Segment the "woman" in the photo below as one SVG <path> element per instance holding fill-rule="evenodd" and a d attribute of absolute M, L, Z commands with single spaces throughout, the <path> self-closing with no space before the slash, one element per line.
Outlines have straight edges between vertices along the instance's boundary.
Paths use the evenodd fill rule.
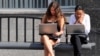
<path fill-rule="evenodd" d="M 42 42 L 44 46 L 44 49 L 45 53 L 44 51 L 45 55 L 46 56 L 54 56 L 53 47 L 55 45 L 60 42 L 60 39 L 57 37 L 59 37 L 63 34 L 64 30 L 64 26 L 65 18 L 62 13 L 60 7 L 58 3 L 54 1 L 55 2 L 51 2 L 47 10 L 45 15 L 44 15 L 42 19 L 42 23 L 57 23 L 58 32 L 55 33 L 51 35 L 42 35 L 41 38 L 41 42 Z"/>
<path fill-rule="evenodd" d="M 75 14 L 72 14 L 70 17 L 69 25 L 70 23 L 70 25 L 75 24 L 81 24 L 85 26 L 85 33 L 86 34 L 82 35 L 77 34 L 76 36 L 76 34 L 72 35 L 71 36 L 71 43 L 73 44 L 74 50 L 74 56 L 81 56 L 81 46 L 82 44 L 86 44 L 87 42 L 86 43 L 88 33 L 90 32 L 90 16 L 87 14 L 85 12 L 82 6 L 78 5 L 75 7 Z"/>

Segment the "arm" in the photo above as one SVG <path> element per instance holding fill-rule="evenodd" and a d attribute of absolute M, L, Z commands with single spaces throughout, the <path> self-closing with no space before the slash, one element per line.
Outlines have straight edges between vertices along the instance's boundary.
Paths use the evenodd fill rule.
<path fill-rule="evenodd" d="M 70 25 L 77 24 L 77 23 L 82 24 L 83 18 L 84 17 L 76 18 L 74 13 L 73 15 L 71 15 L 69 19 L 69 23 Z"/>
<path fill-rule="evenodd" d="M 65 22 L 64 17 L 61 17 L 60 19 L 59 17 L 58 24 L 60 28 L 60 31 L 55 33 L 56 36 L 59 36 L 63 34 L 64 30 L 64 26 Z"/>
<path fill-rule="evenodd" d="M 41 23 L 45 23 L 46 18 L 45 20 L 45 14 L 42 18 Z"/>
<path fill-rule="evenodd" d="M 60 27 L 60 33 L 63 34 L 64 30 L 64 23 L 65 25 L 64 17 L 62 17 L 59 23 Z"/>
<path fill-rule="evenodd" d="M 78 24 L 84 24 L 82 23 L 84 18 L 84 14 L 79 17 L 75 17 L 76 19 L 75 23 L 74 24 L 80 23 Z"/>
<path fill-rule="evenodd" d="M 88 14 L 86 17 L 85 27 L 85 31 L 87 35 L 90 31 L 91 27 L 90 20 L 90 16 Z"/>

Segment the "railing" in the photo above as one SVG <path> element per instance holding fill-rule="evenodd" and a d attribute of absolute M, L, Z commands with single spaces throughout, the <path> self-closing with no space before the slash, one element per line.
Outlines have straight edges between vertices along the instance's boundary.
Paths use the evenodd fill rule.
<path fill-rule="evenodd" d="M 0 0 L 0 8 L 47 8 L 48 4 L 53 0 Z M 64 8 L 69 7 L 75 6 L 75 0 L 55 0 L 59 2 L 58 3 L 63 7 L 65 6 L 66 7 Z"/>
<path fill-rule="evenodd" d="M 12 38 L 15 38 L 15 42 L 18 42 L 19 40 L 18 40 L 19 37 L 18 37 L 19 35 L 18 34 L 19 32 L 18 31 L 21 31 L 19 29 L 20 26 L 22 26 L 22 25 L 19 24 L 20 19 L 24 19 L 21 22 L 23 21 L 23 23 L 22 24 L 23 24 L 23 30 L 24 32 L 23 32 L 24 42 L 28 42 L 26 41 L 26 35 L 27 35 L 27 32 L 26 31 L 28 30 L 26 28 L 27 27 L 27 19 L 31 19 L 32 20 L 32 24 L 30 23 L 32 27 L 31 32 L 32 31 L 32 34 L 31 35 L 32 35 L 32 42 L 34 42 L 34 28 L 36 27 L 34 26 L 34 21 L 35 19 L 42 19 L 38 17 L 35 17 L 30 15 L 20 15 L 20 14 L 0 14 L 0 42 L 3 42 L 2 39 L 6 38 L 6 37 L 3 37 L 3 34 L 6 34 L 7 35 L 7 41 L 6 42 L 12 42 L 10 41 L 10 38 L 13 34 L 11 34 L 11 32 L 12 30 L 11 29 L 15 28 L 15 37 Z M 14 21 L 11 21 L 11 19 L 14 19 Z M 13 24 L 14 26 L 10 25 Z M 11 28 L 11 26 L 13 27 Z M 14 23 L 14 24 L 13 24 Z M 19 25 L 20 25 L 20 26 Z M 15 26 L 15 27 L 14 27 Z M 7 34 L 6 34 L 7 33 Z"/>
<path fill-rule="evenodd" d="M 0 0 L 0 8 L 46 8 L 48 5 L 48 0 Z"/>
<path fill-rule="evenodd" d="M 37 25 L 38 25 L 39 22 L 37 22 L 35 20 L 36 19 L 40 19 L 38 20 L 42 19 L 39 17 L 35 17 L 31 15 L 28 15 L 24 14 L 26 15 L 22 14 L 0 14 L 0 49 L 28 49 L 43 50 L 44 48 L 44 46 L 40 43 L 42 42 L 37 42 L 36 43 L 35 38 L 39 38 L 40 40 L 40 37 L 35 37 L 34 33 L 35 34 L 36 34 L 40 35 L 37 33 L 39 32 L 35 33 L 35 24 L 34 24 L 36 22 Z M 62 42 L 54 46 L 55 54 L 55 56 L 63 55 L 66 56 L 66 55 L 69 56 L 66 54 L 69 54 L 69 51 L 67 50 L 72 50 L 73 48 L 74 47 L 70 44 L 66 44 L 65 42 Z M 29 22 L 29 24 L 33 24 L 30 26 L 32 26 L 31 32 L 32 30 L 31 34 L 32 32 L 31 36 L 32 35 L 32 42 L 27 42 L 27 37 L 29 38 L 30 36 L 26 36 L 28 32 L 27 31 L 27 27 L 28 27 L 27 23 L 27 19 L 30 19 L 32 23 Z M 82 49 L 89 49 L 90 50 L 97 44 L 93 43 L 90 43 L 82 45 Z M 15 33 L 16 31 L 15 37 L 13 37 L 15 40 L 13 43 L 10 39 L 13 34 L 11 34 L 11 32 L 13 28 L 11 28 L 11 25 L 13 27 L 13 25 L 10 24 L 13 24 L 14 22 L 15 28 Z M 20 42 L 19 39 L 19 34 L 22 34 L 21 30 L 25 30 L 23 32 L 24 41 Z M 3 34 L 3 29 L 5 31 L 4 34 L 7 33 L 6 38 L 7 36 L 7 41 L 3 41 L 2 38 L 5 38 Z M 19 28 L 20 27 L 22 27 L 24 28 L 19 30 Z M 14 19 L 14 21 L 11 21 L 11 19 Z M 21 23 L 21 24 L 19 24 L 19 20 Z M 22 23 L 24 25 L 21 25 Z M 21 31 L 19 32 L 17 31 Z M 21 20 L 22 19 L 24 20 Z"/>

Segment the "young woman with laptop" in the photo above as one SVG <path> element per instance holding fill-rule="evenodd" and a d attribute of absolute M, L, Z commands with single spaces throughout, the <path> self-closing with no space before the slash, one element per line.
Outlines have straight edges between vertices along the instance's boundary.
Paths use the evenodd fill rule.
<path fill-rule="evenodd" d="M 85 29 L 85 34 L 80 35 L 82 34 L 72 34 L 71 37 L 71 43 L 73 44 L 74 52 L 74 56 L 81 56 L 81 46 L 82 44 L 86 44 L 87 42 L 87 38 L 88 34 L 90 31 L 90 26 L 91 28 L 90 23 L 90 16 L 87 14 L 85 12 L 82 6 L 78 5 L 75 7 L 75 14 L 73 14 L 70 16 L 69 25 L 74 25 L 75 24 L 76 25 L 81 24 L 79 25 L 84 25 Z"/>
<path fill-rule="evenodd" d="M 45 54 L 43 55 L 48 56 L 56 56 L 54 55 L 53 46 L 60 42 L 60 38 L 59 37 L 63 34 L 64 30 L 65 17 L 64 16 L 61 11 L 59 4 L 56 2 L 54 1 L 50 3 L 49 7 L 48 7 L 46 12 L 42 19 L 41 24 L 46 24 L 50 23 L 48 24 L 57 23 L 57 27 L 58 31 L 53 34 L 42 34 L 41 37 L 41 42 L 44 46 L 44 52 Z"/>

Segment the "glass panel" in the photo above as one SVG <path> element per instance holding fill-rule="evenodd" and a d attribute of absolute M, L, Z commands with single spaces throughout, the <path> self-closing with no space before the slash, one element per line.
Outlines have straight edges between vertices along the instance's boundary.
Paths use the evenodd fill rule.
<path fill-rule="evenodd" d="M 0 0 L 0 8 L 47 8 L 48 7 L 48 3 L 49 3 L 53 0 Z M 76 5 L 75 4 L 75 0 L 57 0 L 55 1 L 59 1 L 58 2 L 61 6 L 62 7 L 68 7 Z"/>
<path fill-rule="evenodd" d="M 0 7 L 1 9 L 3 5 L 1 4 L 3 4 L 2 1 L 3 0 L 0 0 Z"/>
<path fill-rule="evenodd" d="M 75 0 L 55 0 L 61 5 L 59 6 L 67 8 L 75 6 Z"/>
<path fill-rule="evenodd" d="M 23 2 L 22 4 L 23 0 L 18 0 L 18 8 L 23 8 Z"/>
<path fill-rule="evenodd" d="M 30 0 L 30 8 L 32 8 L 32 3 L 33 5 L 32 1 L 33 0 Z"/>

